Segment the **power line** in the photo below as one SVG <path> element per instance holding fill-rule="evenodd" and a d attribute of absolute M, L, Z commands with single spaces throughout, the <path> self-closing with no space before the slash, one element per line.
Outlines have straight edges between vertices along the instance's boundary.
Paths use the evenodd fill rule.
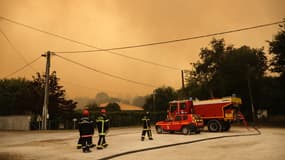
<path fill-rule="evenodd" d="M 76 51 L 72 51 L 54 52 L 57 53 L 77 53 L 96 52 L 100 52 L 104 51 L 115 55 L 127 58 L 145 63 L 146 63 L 166 68 L 176 70 L 181 70 L 181 69 L 174 67 L 161 64 L 141 59 L 128 56 L 115 52 L 112 51 L 115 50 L 119 50 L 135 48 L 144 47 L 155 45 L 159 45 L 163 44 L 172 43 L 197 39 L 209 37 L 213 36 L 226 34 L 243 31 L 248 30 L 265 27 L 278 24 L 285 22 L 284 20 L 265 24 L 257 25 L 255 26 L 232 30 L 221 32 L 203 35 L 185 38 L 172 40 L 149 43 L 128 46 L 122 47 L 118 47 L 106 49 L 99 48 L 95 46 L 85 43 L 78 41 L 59 35 L 39 29 L 22 23 L 17 22 L 13 20 L 0 16 L 0 19 L 5 20 L 12 23 L 37 31 L 43 33 L 59 38 L 75 43 L 92 48 L 94 48 L 97 50 L 88 50 Z"/>
<path fill-rule="evenodd" d="M 132 83 L 144 86 L 154 88 L 152 87 L 156 87 L 156 86 L 149 84 L 145 83 L 132 80 L 128 79 L 115 75 L 105 72 L 101 71 L 85 65 L 80 63 L 67 58 L 59 55 L 58 54 L 54 54 L 54 55 L 63 59 L 72 63 L 80 66 L 87 69 L 97 72 L 110 77 L 118 79 Z"/>
<path fill-rule="evenodd" d="M 18 22 L 15 21 L 4 17 L 0 16 L 0 19 L 7 21 L 11 23 L 19 25 L 29 29 L 53 36 L 68 41 L 79 44 L 83 46 L 85 46 L 91 48 L 95 48 L 97 50 L 104 50 L 106 49 L 99 48 L 95 46 L 85 43 L 68 38 L 63 36 L 39 29 L 35 27 Z M 125 54 L 120 54 L 120 53 L 107 50 L 105 52 L 111 53 L 111 54 L 119 56 L 130 59 L 144 63 L 145 63 L 170 69 L 175 70 L 181 70 L 181 69 L 174 67 L 157 63 L 156 62 L 148 61 L 146 60 L 133 57 L 124 55 Z M 53 52 L 56 53 L 62 53 L 60 52 Z"/>
<path fill-rule="evenodd" d="M 89 46 L 89 44 L 88 44 L 74 40 L 67 38 L 63 36 L 58 35 L 47 31 L 45 31 L 41 29 L 35 28 L 37 27 L 33 27 L 29 25 L 28 25 L 18 22 L 15 21 L 4 17 L 0 16 L 0 19 L 7 21 L 11 23 L 13 23 L 24 27 L 33 30 L 46 34 L 62 39 L 73 42 L 79 44 L 84 45 L 82 46 L 87 46 L 91 48 L 95 48 L 93 46 Z"/>
<path fill-rule="evenodd" d="M 0 26 L 0 31 L 3 36 L 7 41 L 9 45 L 10 45 L 13 50 L 14 48 L 15 53 L 19 55 L 19 58 L 20 56 L 25 63 L 26 64 L 28 64 L 28 61 L 26 59 L 21 53 L 13 44 L 5 33 Z M 30 66 L 30 67 L 33 71 L 35 69 Z"/>
<path fill-rule="evenodd" d="M 169 69 L 176 70 L 180 70 L 178 71 L 182 70 L 182 69 L 166 65 L 157 63 L 156 62 L 148 61 L 146 60 L 133 57 L 121 54 L 117 52 L 111 51 L 105 51 L 113 54 L 114 54 L 118 56 L 124 57 L 130 59 L 138 61 L 145 63 L 150 64 L 157 66 L 158 66 Z"/>
<path fill-rule="evenodd" d="M 67 83 L 71 85 L 76 87 L 80 87 L 80 89 L 84 88 L 90 90 L 94 90 L 98 92 L 99 93 L 100 92 L 104 92 L 113 94 L 118 95 L 122 93 L 111 91 L 106 91 L 106 90 L 93 87 L 87 86 L 80 84 L 64 80 L 61 80 L 61 82 Z"/>
<path fill-rule="evenodd" d="M 40 57 L 42 56 L 38 57 L 29 63 L 25 64 L 24 66 L 9 74 L 3 77 L 6 78 L 7 78 L 11 76 L 20 71 L 29 66 L 35 62 L 39 59 L 42 58 Z"/>
<path fill-rule="evenodd" d="M 21 54 L 20 53 L 17 49 L 9 39 L 7 35 L 3 32 L 2 28 L 0 26 L 0 31 L 3 36 L 9 44 L 15 51 L 23 60 L 26 64 L 28 63 L 24 56 Z"/>
<path fill-rule="evenodd" d="M 227 34 L 237 32 L 254 29 L 261 28 L 278 24 L 283 23 L 285 22 L 285 21 L 279 21 L 275 22 L 264 24 L 254 26 L 231 30 L 222 32 L 214 33 L 203 35 L 196 36 L 184 38 L 158 42 L 149 43 L 134 45 L 127 46 L 121 47 L 117 47 L 105 49 L 88 50 L 74 51 L 70 51 L 54 52 L 57 53 L 77 53 L 94 52 L 111 51 L 115 50 L 119 50 L 135 48 L 145 47 L 149 46 L 166 44 L 170 43 L 174 43 L 178 42 L 191 40 L 203 38 L 210 37 L 214 36 Z"/>

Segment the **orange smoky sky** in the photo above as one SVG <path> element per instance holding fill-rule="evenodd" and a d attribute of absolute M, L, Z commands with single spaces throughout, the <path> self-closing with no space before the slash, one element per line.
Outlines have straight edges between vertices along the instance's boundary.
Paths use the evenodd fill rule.
<path fill-rule="evenodd" d="M 201 1 L 195 0 L 104 0 L 0 0 L 0 16 L 52 33 L 77 41 L 101 48 L 108 48 L 126 46 L 184 38 L 220 32 L 274 22 L 281 21 L 285 18 L 285 0 L 205 0 Z M 176 89 L 181 87 L 181 74 L 180 69 L 191 69 L 190 63 L 196 62 L 199 58 L 200 48 L 207 46 L 213 37 L 152 46 L 113 51 L 123 55 L 170 66 L 178 69 L 171 69 L 134 60 L 107 52 L 73 53 L 59 54 L 62 56 L 97 70 L 110 74 L 122 77 L 126 79 L 149 84 L 154 87 L 145 86 L 110 77 L 74 64 L 56 56 L 51 56 L 51 71 L 55 70 L 66 91 L 67 97 L 93 97 L 99 92 L 106 92 L 109 96 L 128 98 L 150 94 L 157 87 L 170 86 Z M 0 28 L 2 32 L 0 36 L 0 78 L 24 77 L 29 80 L 36 72 L 45 73 L 46 58 L 43 57 L 17 73 L 7 77 L 11 73 L 48 51 L 63 51 L 86 50 L 95 49 L 43 33 L 0 19 Z M 268 45 L 265 40 L 272 40 L 273 35 L 279 30 L 277 25 L 218 36 L 214 38 L 224 38 L 227 44 L 231 44 L 237 47 L 245 45 L 255 48 L 264 47 L 268 53 Z"/>

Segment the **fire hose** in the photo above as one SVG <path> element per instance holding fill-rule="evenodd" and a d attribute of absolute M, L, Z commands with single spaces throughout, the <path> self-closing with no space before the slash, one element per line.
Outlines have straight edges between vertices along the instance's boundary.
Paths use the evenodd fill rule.
<path fill-rule="evenodd" d="M 254 133 L 244 134 L 226 135 L 213 137 L 200 139 L 196 140 L 189 141 L 177 143 L 170 144 L 158 146 L 147 148 L 140 149 L 128 151 L 116 154 L 101 158 L 98 160 L 106 160 L 114 158 L 119 157 L 130 154 L 134 154 L 135 153 L 147 151 L 161 149 L 169 147 L 172 147 L 180 145 L 184 145 L 188 144 L 201 142 L 213 140 L 227 138 L 234 137 L 251 136 L 261 135 L 261 132 L 255 126 L 251 127 L 257 132 Z"/>

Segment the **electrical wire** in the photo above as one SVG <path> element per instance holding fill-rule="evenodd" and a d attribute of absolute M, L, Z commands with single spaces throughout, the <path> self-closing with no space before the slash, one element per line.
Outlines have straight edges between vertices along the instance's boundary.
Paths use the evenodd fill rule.
<path fill-rule="evenodd" d="M 89 44 L 74 40 L 63 36 L 39 29 L 35 27 L 18 22 L 15 21 L 4 17 L 0 16 L 0 19 L 7 21 L 11 23 L 19 25 L 29 29 L 53 36 L 68 41 L 79 44 L 83 46 L 90 47 L 88 48 L 93 48 L 97 50 L 101 50 L 103 51 L 105 49 L 99 48 L 97 47 Z M 153 65 L 157 66 L 174 70 L 181 70 L 181 69 L 174 67 L 162 64 L 161 64 L 154 62 L 129 56 L 127 56 L 123 54 L 116 52 L 114 52 L 106 50 L 105 52 L 111 53 L 111 54 L 119 56 L 130 59 L 144 63 Z M 56 53 L 62 53 L 60 52 L 53 52 Z"/>
<path fill-rule="evenodd" d="M 111 51 L 106 51 L 104 52 L 108 52 L 115 55 L 130 59 L 141 62 L 148 64 L 149 64 L 165 68 L 175 70 L 179 70 L 179 71 L 183 69 L 167 65 L 161 64 L 155 62 L 149 61 L 146 60 L 133 57 L 121 54 L 117 52 Z"/>
<path fill-rule="evenodd" d="M 70 51 L 54 52 L 57 53 L 76 53 L 93 52 L 97 52 L 108 51 L 119 50 L 136 48 L 145 47 L 156 45 L 160 45 L 164 44 L 173 43 L 184 41 L 195 40 L 193 39 L 198 39 L 215 36 L 220 35 L 228 34 L 230 33 L 239 32 L 247 30 L 258 29 L 256 28 L 261 28 L 278 24 L 283 23 L 285 22 L 284 19 L 283 21 L 279 21 L 270 23 L 253 26 L 252 27 L 248 27 L 237 29 L 214 33 L 202 35 L 190 37 L 178 39 L 171 40 L 165 41 L 155 42 L 142 44 L 126 46 L 122 47 L 118 47 L 105 49 L 87 50 L 75 51 Z"/>
<path fill-rule="evenodd" d="M 102 74 L 110 77 L 118 79 L 132 83 L 139 85 L 140 85 L 153 88 L 157 86 L 153 86 L 155 85 L 145 83 L 132 80 L 124 78 L 120 76 L 115 75 L 105 72 L 101 71 L 85 65 L 72 60 L 65 57 L 61 56 L 57 54 L 54 54 L 54 55 L 67 61 L 80 66 L 89 70 L 91 70 Z"/>
<path fill-rule="evenodd" d="M 42 56 L 38 57 L 29 63 L 26 64 L 20 68 L 13 72 L 3 77 L 6 78 L 7 78 L 15 74 L 29 66 L 35 62 L 39 59 L 42 58 L 40 57 Z"/>
<path fill-rule="evenodd" d="M 21 59 L 22 57 L 22 60 L 26 63 L 24 64 L 28 64 L 28 62 L 21 52 L 16 48 L 5 33 L 0 26 L 0 31 L 3 36 L 7 41 L 8 43 L 15 52 Z M 34 71 L 36 70 L 34 68 L 30 66 L 30 68 Z"/>
<path fill-rule="evenodd" d="M 33 27 L 29 25 L 28 25 L 18 22 L 15 21 L 4 17 L 2 16 L 0 16 L 0 19 L 7 21 L 11 23 L 16 24 L 22 26 L 26 28 L 28 28 L 32 30 L 40 32 L 46 34 L 62 39 L 72 42 L 85 46 L 92 48 L 94 48 L 94 47 L 88 44 L 74 40 L 67 38 L 63 36 L 58 35 L 47 31 L 45 31 L 41 29 L 35 28 L 37 27 Z"/>
<path fill-rule="evenodd" d="M 7 35 L 3 32 L 2 28 L 0 26 L 0 31 L 3 36 L 7 41 L 9 44 L 15 51 L 19 56 L 20 57 L 21 57 L 26 64 L 28 63 L 24 56 L 21 54 L 20 53 L 17 49 L 9 39 Z"/>
<path fill-rule="evenodd" d="M 81 88 L 81 89 L 84 88 L 88 90 L 94 90 L 98 92 L 103 92 L 101 91 L 105 89 L 101 89 L 93 87 L 87 86 L 80 84 L 64 80 L 61 80 L 61 82 L 69 84 L 73 86 Z M 118 95 L 122 93 L 111 91 L 102 91 L 104 92 Z"/>
<path fill-rule="evenodd" d="M 237 32 L 265 27 L 282 23 L 284 23 L 285 21 L 280 21 L 264 24 L 238 29 L 215 33 L 197 36 L 172 40 L 164 41 L 134 45 L 122 47 L 118 47 L 106 49 L 99 48 L 89 44 L 78 41 L 59 35 L 39 29 L 22 23 L 17 22 L 13 20 L 0 16 L 0 19 L 28 28 L 33 30 L 53 36 L 59 38 L 75 43 L 92 48 L 95 48 L 95 50 L 91 50 L 71 51 L 61 51 L 63 52 L 55 51 L 52 52 L 56 53 L 76 53 L 97 52 L 102 52 L 102 51 L 111 53 L 112 54 L 123 57 L 142 62 L 170 69 L 178 70 L 182 70 L 181 69 L 174 67 L 169 66 L 141 59 L 128 56 L 115 52 L 110 52 L 114 50 L 119 50 L 135 48 L 157 45 L 172 43 L 197 39 L 209 37 L 218 35 L 222 35 Z"/>

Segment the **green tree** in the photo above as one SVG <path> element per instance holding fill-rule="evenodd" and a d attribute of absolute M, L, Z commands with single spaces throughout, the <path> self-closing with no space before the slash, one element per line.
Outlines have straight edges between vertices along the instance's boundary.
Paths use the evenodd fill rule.
<path fill-rule="evenodd" d="M 272 41 L 268 41 L 269 45 L 269 51 L 272 56 L 273 56 L 270 62 L 271 71 L 275 72 L 280 74 L 280 78 L 283 89 L 285 89 L 285 23 L 282 25 L 280 25 L 280 29 L 276 35 L 274 37 Z"/>
<path fill-rule="evenodd" d="M 107 104 L 106 109 L 108 112 L 121 111 L 119 104 L 115 103 L 108 103 L 108 106 Z"/>
<path fill-rule="evenodd" d="M 200 52 L 200 57 L 201 61 L 197 61 L 197 62 L 192 64 L 194 68 L 194 69 L 190 74 L 189 80 L 188 83 L 188 88 L 196 88 L 192 91 L 198 95 L 196 96 L 202 96 L 201 93 L 205 94 L 204 95 L 203 97 L 215 97 L 214 89 L 219 88 L 218 86 L 220 81 L 222 81 L 221 77 L 219 77 L 219 70 L 225 56 L 226 51 L 232 49 L 232 47 L 225 48 L 225 43 L 223 39 L 217 40 L 218 39 L 213 39 L 210 43 L 211 47 L 210 49 L 206 47 L 207 48 L 202 48 Z M 220 90 L 224 87 L 220 86 Z M 208 93 L 204 92 L 207 91 Z"/>
<path fill-rule="evenodd" d="M 282 25 L 278 25 L 280 26 L 280 30 L 274 36 L 272 41 L 268 41 L 269 45 L 269 53 L 272 55 L 272 59 L 270 61 L 270 71 L 280 74 L 276 77 L 268 77 L 266 80 L 267 87 L 264 88 L 265 92 L 264 91 L 265 95 L 263 96 L 267 98 L 262 100 L 265 101 L 266 99 L 266 106 L 269 106 L 272 114 L 285 114 L 285 107 L 284 109 L 285 101 L 285 23 Z"/>
<path fill-rule="evenodd" d="M 285 91 L 281 89 L 279 88 L 281 88 L 279 79 L 275 77 L 265 77 L 262 82 L 263 86 L 261 89 L 259 101 L 259 104 L 260 108 L 264 109 L 268 109 L 270 114 L 273 115 L 280 115 L 285 114 Z"/>
<path fill-rule="evenodd" d="M 162 87 L 155 89 L 153 92 L 153 94 L 147 96 L 146 98 L 146 102 L 143 107 L 145 109 L 143 110 L 152 111 L 166 111 L 168 107 L 168 102 L 172 100 L 176 100 L 177 98 L 177 93 L 173 88 L 169 87 Z"/>
<path fill-rule="evenodd" d="M 65 91 L 62 86 L 60 86 L 58 82 L 60 78 L 57 78 L 56 73 L 57 72 L 53 71 L 50 76 L 49 79 L 49 104 L 48 109 L 50 117 L 50 119 L 56 119 L 61 117 L 66 118 L 71 118 L 72 113 L 75 107 L 76 107 L 76 103 L 72 100 L 67 100 L 65 97 Z M 37 73 L 36 76 L 33 76 L 33 85 L 37 88 L 37 92 L 42 98 L 43 99 L 45 76 L 40 74 L 41 73 Z"/>
<path fill-rule="evenodd" d="M 4 79 L 0 80 L 0 114 L 3 115 L 9 115 L 16 114 L 20 115 L 23 114 L 38 113 L 36 114 L 41 113 L 41 109 L 39 105 L 42 101 L 38 95 L 36 93 L 33 85 L 32 82 L 23 78 L 19 78 L 15 79 L 14 78 L 12 79 Z"/>
<path fill-rule="evenodd" d="M 194 69 L 190 74 L 187 87 L 184 94 L 189 97 L 196 97 L 200 99 L 204 99 L 227 96 L 235 94 L 242 98 L 246 107 L 246 112 L 249 112 L 250 100 L 250 95 L 254 96 L 253 97 L 254 102 L 258 107 L 258 100 L 262 86 L 261 82 L 265 72 L 267 68 L 267 59 L 264 52 L 262 48 L 257 49 L 244 46 L 235 49 L 233 45 L 226 46 L 223 39 L 218 40 L 214 39 L 210 42 L 211 48 L 202 48 L 200 54 L 201 60 L 196 63 L 192 64 Z M 250 94 L 250 90 L 252 93 Z"/>
<path fill-rule="evenodd" d="M 271 61 L 270 65 L 272 68 L 270 69 L 274 72 L 280 73 L 284 73 L 285 71 L 285 23 L 282 25 L 280 25 L 280 29 L 276 35 L 274 35 L 274 37 L 272 41 L 268 41 L 269 45 L 269 50 L 271 55 L 272 53 L 273 57 Z"/>

